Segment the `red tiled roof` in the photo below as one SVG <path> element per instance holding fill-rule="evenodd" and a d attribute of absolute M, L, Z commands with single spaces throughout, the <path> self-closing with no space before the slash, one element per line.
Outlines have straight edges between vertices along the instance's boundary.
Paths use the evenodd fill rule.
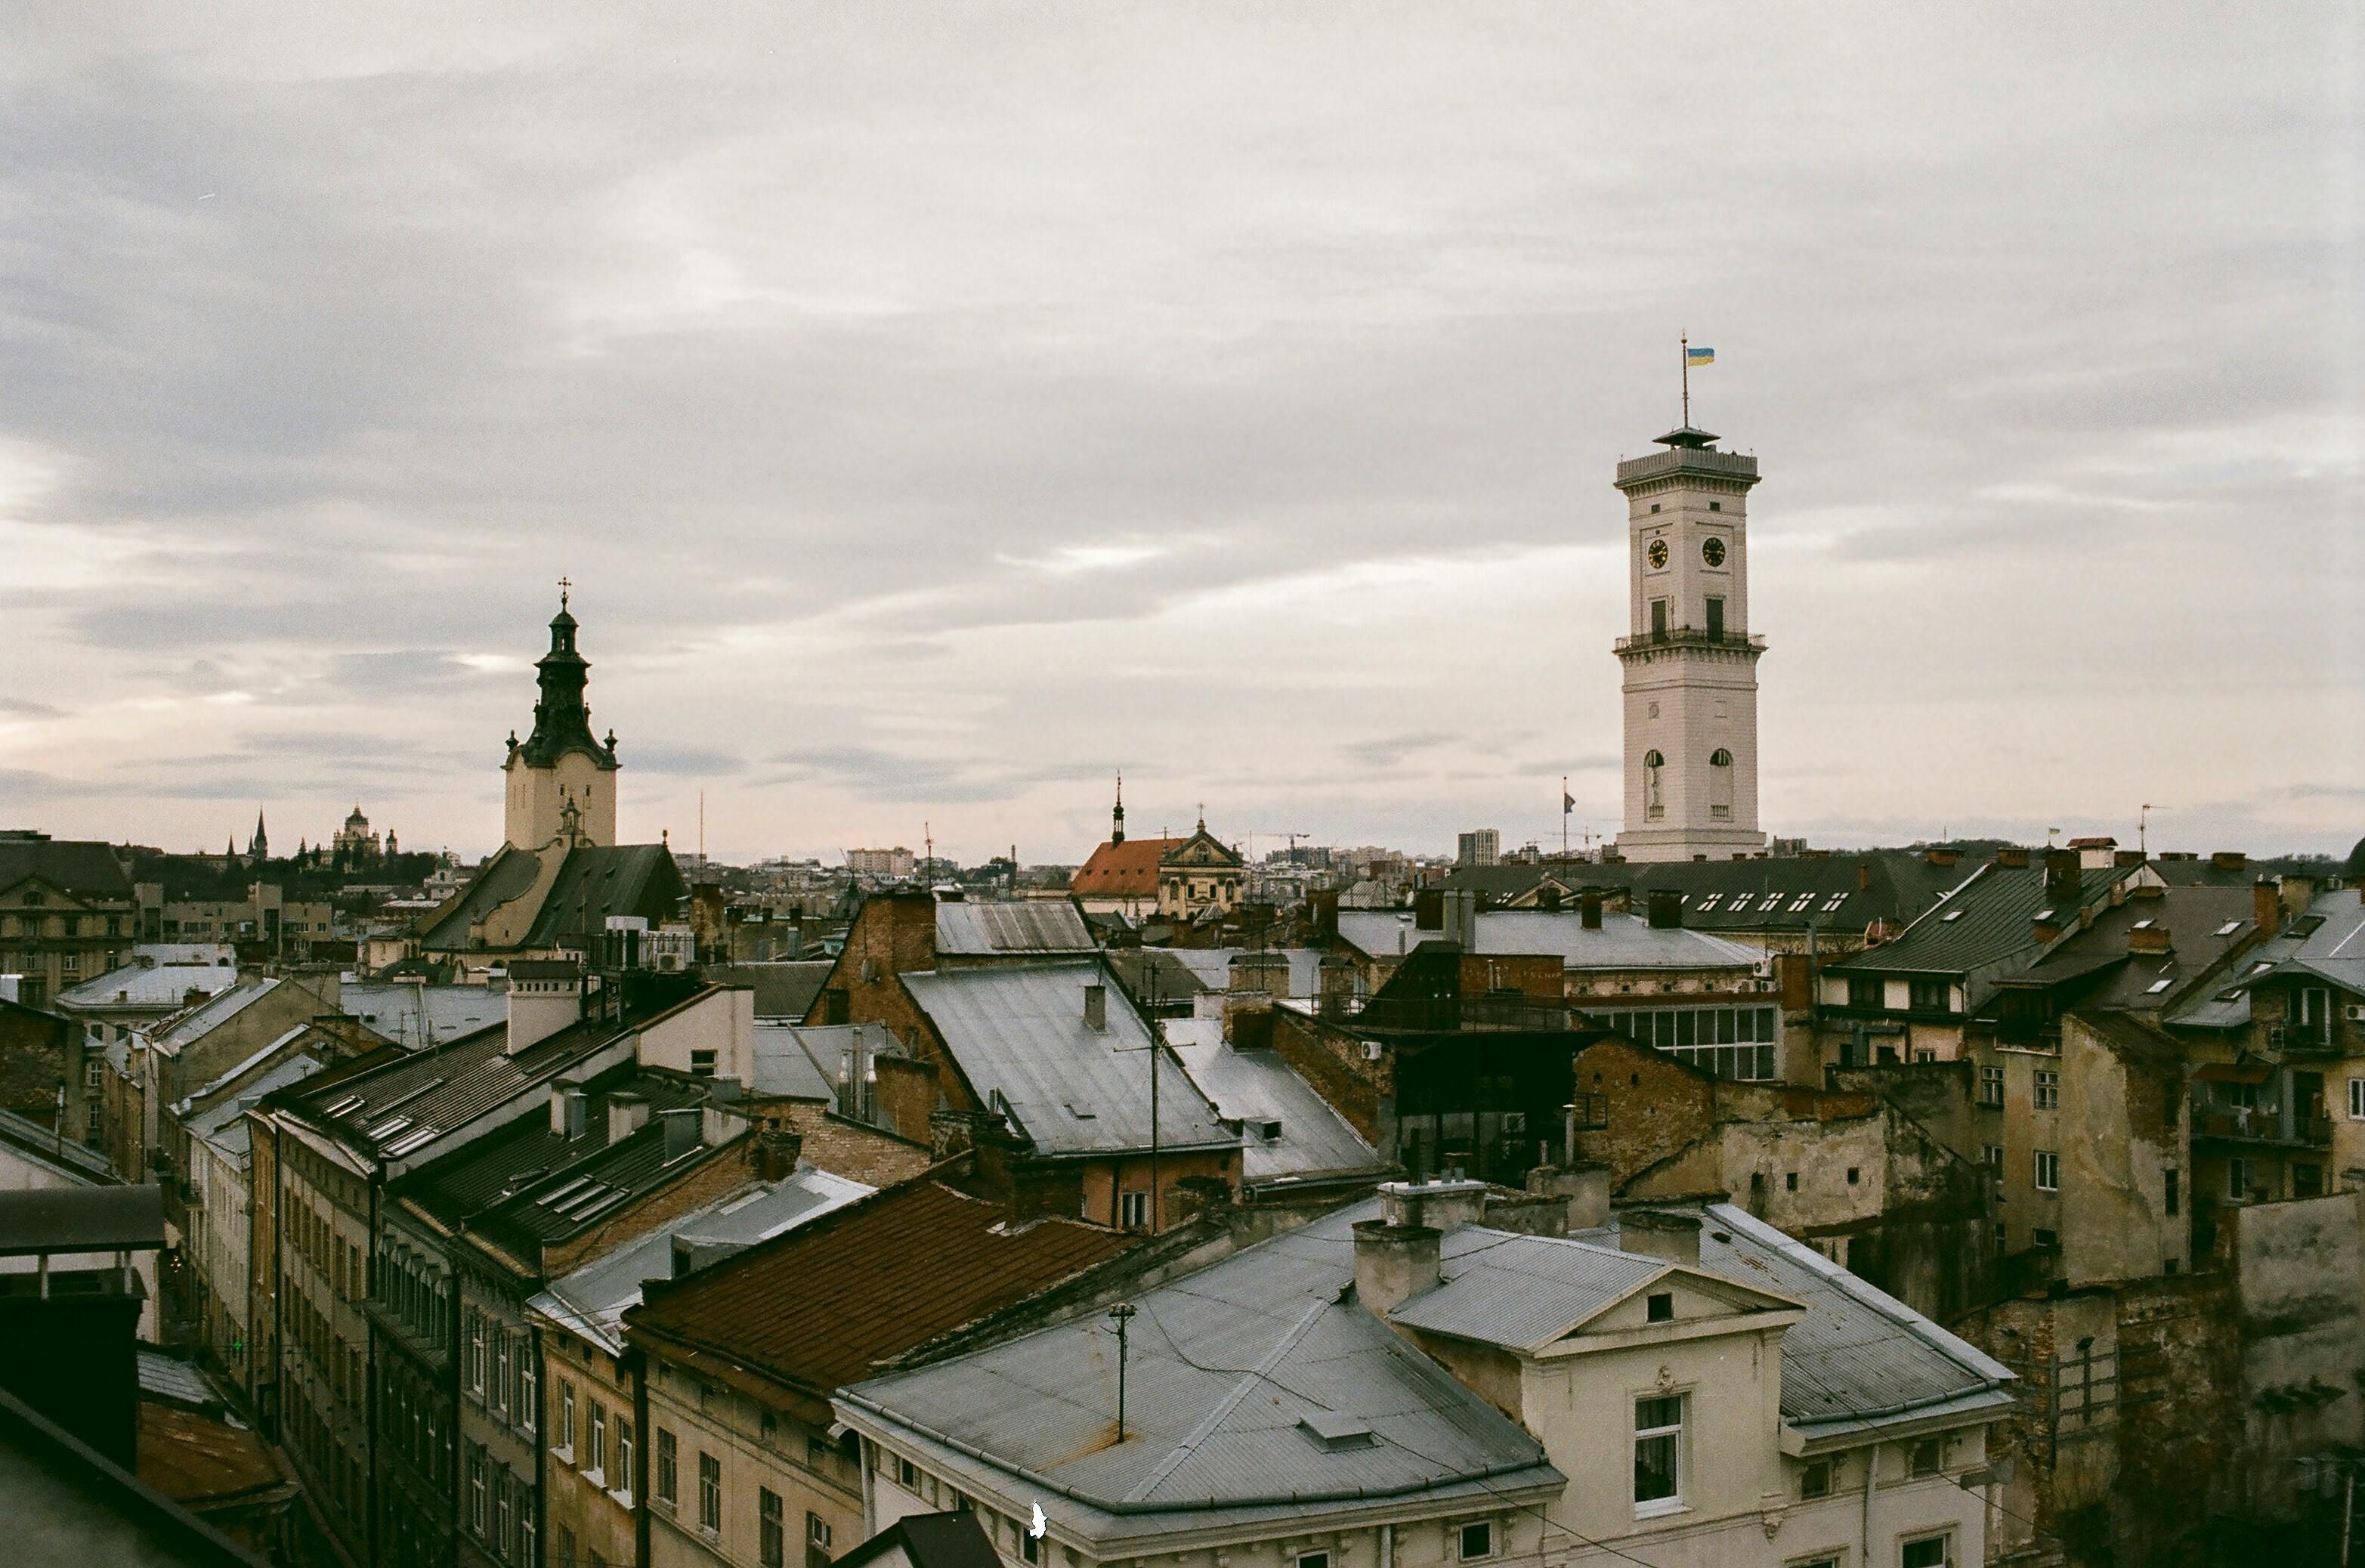
<path fill-rule="evenodd" d="M 644 1305 L 625 1314 L 631 1338 L 684 1351 L 691 1363 L 723 1377 L 741 1366 L 817 1398 L 866 1374 L 874 1365 L 1077 1273 L 1134 1244 L 1135 1238 L 1058 1217 L 1004 1233 L 1005 1208 L 924 1178 L 856 1203 L 674 1285 L 652 1282 Z"/>
<path fill-rule="evenodd" d="M 1158 890 L 1158 872 L 1162 857 L 1189 842 L 1183 838 L 1129 838 L 1120 844 L 1103 843 L 1071 878 L 1071 892 L 1081 896 L 1154 898 Z"/>

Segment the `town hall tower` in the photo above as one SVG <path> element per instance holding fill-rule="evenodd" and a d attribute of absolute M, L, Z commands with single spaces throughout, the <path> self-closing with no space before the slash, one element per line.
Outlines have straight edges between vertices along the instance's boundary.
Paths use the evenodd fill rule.
<path fill-rule="evenodd" d="M 1756 457 L 1718 451 L 1714 435 L 1687 424 L 1656 439 L 1665 451 L 1620 463 L 1614 483 L 1629 501 L 1630 632 L 1614 647 L 1623 667 L 1624 828 L 1616 840 L 1619 853 L 1632 861 L 1720 859 L 1764 850 L 1757 812 L 1756 664 L 1765 644 L 1749 633 L 1745 500 L 1759 477 Z"/>

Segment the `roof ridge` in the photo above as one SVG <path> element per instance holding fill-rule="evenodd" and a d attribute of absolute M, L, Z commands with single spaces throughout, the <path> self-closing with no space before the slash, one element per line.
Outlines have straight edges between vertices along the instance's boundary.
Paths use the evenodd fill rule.
<path fill-rule="evenodd" d="M 1266 1379 L 1286 1354 L 1299 1343 L 1326 1310 L 1339 1303 L 1317 1298 L 1260 1362 L 1241 1377 L 1231 1391 L 1214 1406 L 1203 1421 L 1172 1448 L 1165 1458 L 1140 1482 L 1124 1495 L 1124 1502 L 1142 1502 L 1197 1449 L 1235 1411 L 1257 1383 Z"/>

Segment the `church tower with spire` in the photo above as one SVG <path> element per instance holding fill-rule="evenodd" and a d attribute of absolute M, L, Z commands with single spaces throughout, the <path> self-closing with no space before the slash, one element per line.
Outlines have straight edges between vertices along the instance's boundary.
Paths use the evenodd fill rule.
<path fill-rule="evenodd" d="M 1116 777 L 1115 798 L 1113 813 L 1111 836 L 1109 842 L 1113 845 L 1122 845 L 1125 841 L 1125 811 L 1122 800 L 1122 775 Z"/>
<path fill-rule="evenodd" d="M 562 582 L 561 610 L 550 623 L 550 649 L 537 663 L 539 691 L 532 733 L 521 744 L 511 732 L 505 764 L 505 839 L 510 846 L 537 850 L 563 839 L 570 845 L 610 846 L 616 843 L 616 775 L 619 766 L 612 730 L 604 742 L 593 737 L 585 694 L 588 665 L 577 649 L 577 622 L 568 610 L 568 585 Z"/>

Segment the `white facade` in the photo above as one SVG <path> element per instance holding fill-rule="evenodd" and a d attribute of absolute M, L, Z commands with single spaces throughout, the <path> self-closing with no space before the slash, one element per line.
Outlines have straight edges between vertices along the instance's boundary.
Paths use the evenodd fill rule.
<path fill-rule="evenodd" d="M 1765 842 L 1757 816 L 1756 662 L 1764 643 L 1749 634 L 1745 498 L 1758 479 L 1755 457 L 1717 451 L 1707 432 L 1684 429 L 1660 438 L 1667 451 L 1620 464 L 1616 483 L 1630 501 L 1630 630 L 1615 647 L 1623 666 L 1624 826 L 1616 846 L 1631 861 L 1719 858 L 1763 851 Z"/>

